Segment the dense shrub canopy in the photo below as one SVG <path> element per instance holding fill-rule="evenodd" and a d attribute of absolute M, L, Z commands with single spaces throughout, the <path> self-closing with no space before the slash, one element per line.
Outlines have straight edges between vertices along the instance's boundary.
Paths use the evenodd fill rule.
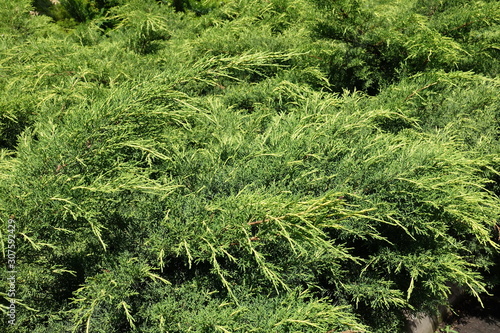
<path fill-rule="evenodd" d="M 4 259 L 9 259 L 8 219 L 15 220 L 16 324 L 9 323 L 9 270 L 1 270 L 2 332 L 335 332 L 402 332 L 405 312 L 432 311 L 447 300 L 452 284 L 477 297 L 498 284 L 500 164 L 499 42 L 500 5 L 497 1 L 377 0 L 278 0 L 172 1 L 114 0 L 0 1 L 0 229 Z"/>

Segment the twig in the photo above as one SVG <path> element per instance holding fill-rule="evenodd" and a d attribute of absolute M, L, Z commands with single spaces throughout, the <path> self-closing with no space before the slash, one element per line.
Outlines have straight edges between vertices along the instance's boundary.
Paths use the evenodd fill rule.
<path fill-rule="evenodd" d="M 248 225 L 255 225 L 260 224 L 265 222 L 269 222 L 271 220 L 267 219 L 262 219 L 264 220 L 259 220 L 251 222 L 248 222 Z"/>
<path fill-rule="evenodd" d="M 404 101 L 406 102 L 407 100 L 411 98 L 418 93 L 432 86 L 437 84 L 439 82 L 437 81 L 432 83 L 431 83 L 413 92 L 413 93 L 406 97 Z"/>
<path fill-rule="evenodd" d="M 457 27 L 455 27 L 444 32 L 445 34 L 452 31 L 460 29 L 477 22 L 478 21 L 472 21 L 465 23 Z"/>

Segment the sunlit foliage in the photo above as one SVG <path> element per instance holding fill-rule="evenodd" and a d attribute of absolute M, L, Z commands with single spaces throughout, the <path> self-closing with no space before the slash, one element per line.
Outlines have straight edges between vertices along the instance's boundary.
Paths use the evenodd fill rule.
<path fill-rule="evenodd" d="M 4 315 L 0 325 L 5 332 L 364 332 L 402 332 L 405 312 L 433 311 L 446 302 L 453 284 L 478 297 L 498 282 L 500 165 L 499 132 L 500 107 L 498 74 L 500 5 L 497 1 L 285 0 L 165 1 L 105 0 L 24 1 L 0 1 L 0 227 L 4 258 L 7 245 L 7 219 L 16 218 L 17 309 L 15 326 Z M 8 312 L 8 284 L 2 269 L 1 310 Z"/>

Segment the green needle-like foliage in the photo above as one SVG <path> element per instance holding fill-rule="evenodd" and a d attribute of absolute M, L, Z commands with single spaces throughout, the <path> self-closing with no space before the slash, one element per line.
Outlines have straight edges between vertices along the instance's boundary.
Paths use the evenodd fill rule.
<path fill-rule="evenodd" d="M 0 1 L 0 236 L 4 259 L 9 260 L 9 219 L 15 220 L 15 324 L 9 317 L 11 271 L 1 270 L 1 330 L 12 332 L 403 332 L 405 312 L 432 312 L 445 303 L 454 285 L 479 298 L 498 284 L 500 188 L 498 41 L 500 7 L 497 1 L 342 0 L 110 1 L 70 0 L 57 2 Z"/>

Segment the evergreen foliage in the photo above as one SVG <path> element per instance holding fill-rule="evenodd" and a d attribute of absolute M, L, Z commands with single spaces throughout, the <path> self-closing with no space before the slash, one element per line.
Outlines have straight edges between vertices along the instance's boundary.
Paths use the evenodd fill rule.
<path fill-rule="evenodd" d="M 13 332 L 402 332 L 405 311 L 432 311 L 447 301 L 453 284 L 478 297 L 498 283 L 500 188 L 499 30 L 500 6 L 497 1 L 350 0 L 332 1 L 300 0 L 152 1 L 126 0 L 63 0 L 59 2 L 0 1 L 0 227 L 3 255 L 7 259 L 7 219 L 16 220 L 16 324 L 9 325 L 8 270 L 1 270 L 2 331 Z"/>

